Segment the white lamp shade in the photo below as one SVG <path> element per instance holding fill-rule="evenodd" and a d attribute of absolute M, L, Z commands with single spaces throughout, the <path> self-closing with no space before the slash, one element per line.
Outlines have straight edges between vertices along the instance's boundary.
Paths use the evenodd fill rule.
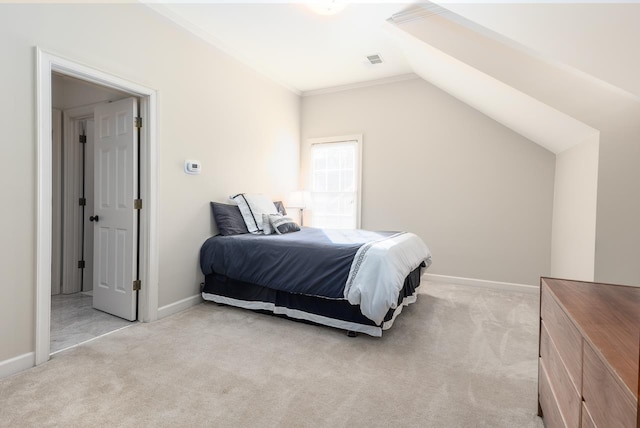
<path fill-rule="evenodd" d="M 290 193 L 288 201 L 286 206 L 292 208 L 297 208 L 304 209 L 309 207 L 311 203 L 311 197 L 310 192 L 306 191 L 299 190 Z"/>

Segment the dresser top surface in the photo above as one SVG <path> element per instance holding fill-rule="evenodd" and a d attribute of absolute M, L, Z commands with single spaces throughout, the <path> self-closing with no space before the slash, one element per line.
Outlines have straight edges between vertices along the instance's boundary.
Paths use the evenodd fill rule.
<path fill-rule="evenodd" d="M 602 356 L 616 373 L 619 378 L 638 400 L 638 375 L 640 356 L 640 288 L 614 285 L 545 278 L 541 278 L 542 286 L 546 285 L 583 335 L 590 343 L 596 352 Z"/>

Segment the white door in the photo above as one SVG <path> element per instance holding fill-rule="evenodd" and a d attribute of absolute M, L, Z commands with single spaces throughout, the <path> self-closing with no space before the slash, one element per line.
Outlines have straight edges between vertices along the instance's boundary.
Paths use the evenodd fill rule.
<path fill-rule="evenodd" d="M 132 290 L 136 272 L 137 244 L 137 214 L 134 208 L 134 202 L 137 186 L 138 133 L 133 119 L 137 116 L 137 101 L 133 97 L 99 106 L 95 109 L 94 118 L 95 135 L 94 146 L 94 165 L 95 171 L 94 194 L 94 253 L 93 304 L 95 308 L 131 321 L 136 320 L 136 292 Z"/>

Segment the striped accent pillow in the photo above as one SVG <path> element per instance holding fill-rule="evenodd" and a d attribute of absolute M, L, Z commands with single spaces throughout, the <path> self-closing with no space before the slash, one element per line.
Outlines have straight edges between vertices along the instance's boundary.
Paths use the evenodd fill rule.
<path fill-rule="evenodd" d="M 272 227 L 277 234 L 283 234 L 293 232 L 300 231 L 300 227 L 290 218 L 285 216 L 277 215 L 270 215 L 269 218 Z"/>

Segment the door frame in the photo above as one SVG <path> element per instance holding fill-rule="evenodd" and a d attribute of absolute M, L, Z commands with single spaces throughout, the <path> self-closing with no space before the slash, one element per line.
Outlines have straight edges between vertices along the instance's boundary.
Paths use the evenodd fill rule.
<path fill-rule="evenodd" d="M 64 138 L 62 134 L 63 126 L 63 114 L 61 110 L 53 108 L 52 121 L 53 141 L 57 143 L 52 147 L 52 165 L 57 164 L 55 169 L 57 169 L 57 176 L 52 175 L 53 192 L 52 197 L 52 244 L 57 246 L 56 252 L 52 250 L 52 277 L 51 292 L 58 295 L 62 290 L 62 279 L 63 265 L 62 267 L 63 221 L 64 203 L 62 198 L 63 192 L 63 172 L 62 168 L 63 162 L 63 146 Z"/>
<path fill-rule="evenodd" d="M 83 219 L 79 212 L 80 208 L 75 190 L 79 184 L 77 179 L 81 166 L 81 150 L 88 151 L 93 137 L 87 133 L 87 144 L 77 144 L 79 133 L 77 128 L 80 121 L 88 121 L 93 119 L 93 113 L 96 106 L 103 103 L 95 103 L 62 110 L 63 138 L 64 143 L 63 156 L 65 166 L 63 171 L 64 183 L 64 195 L 62 199 L 63 211 L 63 228 L 65 232 L 62 238 L 63 252 L 67 257 L 62 257 L 62 273 L 63 283 L 61 293 L 79 292 L 82 281 L 93 276 L 86 275 L 89 268 L 79 269 L 77 265 L 82 256 L 84 247 L 84 259 L 88 266 L 92 265 L 93 261 L 89 262 L 90 256 L 94 255 L 91 246 L 86 241 L 93 242 L 92 238 L 87 239 L 87 231 L 93 231 L 93 225 L 86 222 L 82 229 Z M 85 209 L 91 209 L 90 203 L 93 199 L 88 196 L 94 191 L 89 188 L 87 195 L 87 204 Z M 87 178 L 92 171 L 87 170 Z M 85 240 L 81 239 L 84 233 Z M 73 287 L 68 285 L 73 283 Z"/>
<path fill-rule="evenodd" d="M 138 301 L 138 321 L 149 322 L 157 320 L 158 304 L 158 193 L 157 94 L 155 90 L 85 65 L 70 60 L 36 47 L 37 166 L 36 272 L 35 364 L 39 365 L 49 360 L 50 354 L 51 280 L 52 208 L 52 94 L 51 73 L 55 72 L 129 93 L 140 98 L 140 114 L 143 119 L 143 125 L 140 135 L 140 182 L 143 199 L 143 208 L 140 213 L 140 277 L 142 284 Z"/>
<path fill-rule="evenodd" d="M 93 105 L 74 109 L 67 109 L 63 111 L 64 146 L 63 153 L 64 164 L 63 173 L 64 180 L 63 211 L 63 252 L 66 257 L 62 257 L 62 293 L 71 293 L 77 288 L 79 292 L 82 273 L 77 264 L 81 257 L 83 241 L 81 231 L 82 217 L 78 203 L 76 190 L 82 181 L 77 179 L 80 172 L 81 165 L 79 165 L 82 149 L 75 138 L 77 122 L 93 114 Z"/>

